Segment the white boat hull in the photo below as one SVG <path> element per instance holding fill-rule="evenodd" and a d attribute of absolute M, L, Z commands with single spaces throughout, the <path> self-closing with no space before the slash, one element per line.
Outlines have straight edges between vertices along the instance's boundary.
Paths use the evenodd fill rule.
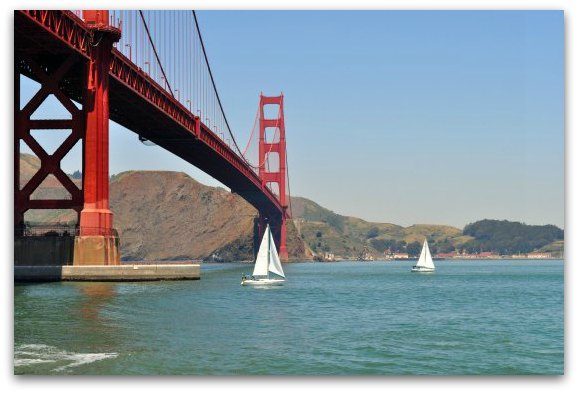
<path fill-rule="evenodd" d="M 285 281 L 284 279 L 268 279 L 264 278 L 266 279 L 248 279 L 242 280 L 241 285 L 246 286 L 276 286 L 283 285 Z"/>
<path fill-rule="evenodd" d="M 435 272 L 435 268 L 424 267 L 420 266 L 414 266 L 413 268 L 412 266 L 411 272 L 421 272 L 425 273 L 430 272 Z"/>

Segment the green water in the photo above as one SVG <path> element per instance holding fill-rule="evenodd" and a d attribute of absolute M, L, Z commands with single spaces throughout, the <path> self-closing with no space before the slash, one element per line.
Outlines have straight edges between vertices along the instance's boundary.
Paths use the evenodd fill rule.
<path fill-rule="evenodd" d="M 240 275 L 252 271 L 247 264 L 203 265 L 201 281 L 141 283 L 52 283 L 15 286 L 14 359 L 16 374 L 339 374 L 388 374 L 563 374 L 564 364 L 563 261 L 439 261 L 435 275 L 409 273 L 411 263 L 391 262 L 304 263 L 284 265 L 288 280 L 285 286 L 266 289 L 240 286 Z"/>

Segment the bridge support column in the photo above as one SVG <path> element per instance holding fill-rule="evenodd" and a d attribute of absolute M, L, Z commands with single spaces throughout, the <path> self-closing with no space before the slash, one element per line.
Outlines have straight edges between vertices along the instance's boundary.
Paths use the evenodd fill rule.
<path fill-rule="evenodd" d="M 279 255 L 281 260 L 288 260 L 288 253 L 286 243 L 286 220 L 285 213 L 282 218 L 281 217 L 279 240 L 280 247 L 279 248 Z"/>
<path fill-rule="evenodd" d="M 119 264 L 118 238 L 115 234 L 113 227 L 113 215 L 109 207 L 109 73 L 113 43 L 120 38 L 120 31 L 110 26 L 108 22 L 108 11 L 96 10 L 98 11 L 84 11 L 85 21 L 92 30 L 94 35 L 86 77 L 86 96 L 85 100 L 86 130 L 84 141 L 83 176 L 84 205 L 80 215 L 80 234 L 75 241 L 74 265 L 102 265 Z"/>

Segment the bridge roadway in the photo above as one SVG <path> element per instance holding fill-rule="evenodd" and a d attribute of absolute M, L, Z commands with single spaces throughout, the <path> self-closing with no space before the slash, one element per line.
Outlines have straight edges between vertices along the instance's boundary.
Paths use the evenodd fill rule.
<path fill-rule="evenodd" d="M 109 82 L 110 119 L 167 150 L 207 173 L 241 196 L 257 209 L 261 215 L 275 221 L 280 220 L 283 213 L 283 208 L 277 198 L 245 161 L 193 114 L 119 51 L 113 49 Z M 63 61 L 71 56 L 77 57 L 79 61 L 72 66 L 61 86 L 62 90 L 70 99 L 85 104 L 84 81 L 91 35 L 84 22 L 70 11 L 15 11 L 15 60 L 21 73 L 33 79 L 35 75 L 23 59 L 29 57 L 46 70 L 56 69 Z"/>

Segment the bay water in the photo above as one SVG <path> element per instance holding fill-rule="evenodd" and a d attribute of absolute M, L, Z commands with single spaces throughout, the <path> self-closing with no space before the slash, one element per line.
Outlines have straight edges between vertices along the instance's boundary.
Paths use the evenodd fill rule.
<path fill-rule="evenodd" d="M 267 288 L 241 287 L 241 275 L 252 271 L 252 264 L 203 264 L 201 280 L 134 283 L 96 283 L 66 282 L 35 284 L 14 284 L 14 373 L 19 374 L 162 375 L 166 374 L 205 375 L 443 375 L 564 374 L 564 261 L 509 260 L 489 261 L 436 261 L 437 272 L 430 274 L 410 273 L 412 262 L 369 262 L 293 263 L 284 265 L 287 281 L 284 286 Z"/>

